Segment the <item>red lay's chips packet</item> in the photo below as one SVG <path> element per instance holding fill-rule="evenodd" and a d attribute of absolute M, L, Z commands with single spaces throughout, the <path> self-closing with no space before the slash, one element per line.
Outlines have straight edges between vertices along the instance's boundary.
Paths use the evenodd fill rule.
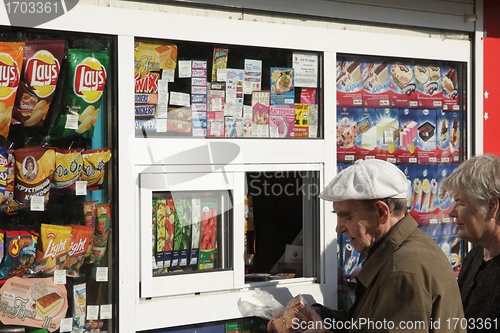
<path fill-rule="evenodd" d="M 44 206 L 48 202 L 55 165 L 55 153 L 54 149 L 46 148 L 38 146 L 27 147 L 14 150 L 14 154 L 16 167 L 16 172 L 14 196 L 14 200 L 10 202 L 7 212 L 29 207 L 32 196 L 39 196 L 44 197 Z"/>
<path fill-rule="evenodd" d="M 12 117 L 13 108 L 20 80 L 20 76 L 25 44 L 22 42 L 17 43 L 11 42 L 0 42 L 0 136 L 1 136 L 7 139 L 9 134 Z"/>
<path fill-rule="evenodd" d="M 24 49 L 24 59 L 22 69 L 22 74 L 13 110 L 13 124 L 20 123 L 28 127 L 42 124 L 49 110 L 59 78 L 61 68 L 61 64 L 65 53 L 66 43 L 64 40 L 34 40 L 30 41 L 26 41 Z"/>
<path fill-rule="evenodd" d="M 94 127 L 98 117 L 99 111 L 101 109 L 102 99 L 107 80 L 107 71 L 109 60 L 108 52 L 104 51 L 81 49 L 68 49 L 67 73 L 63 93 L 63 97 L 61 109 L 51 130 L 51 134 L 56 137 L 62 138 L 75 136 L 79 136 L 90 139 L 93 135 Z"/>
<path fill-rule="evenodd" d="M 55 155 L 55 169 L 52 181 L 52 189 L 57 190 L 64 190 L 73 189 L 77 180 L 80 178 L 83 168 L 83 159 L 82 155 L 83 149 L 58 149 L 57 147 Z"/>

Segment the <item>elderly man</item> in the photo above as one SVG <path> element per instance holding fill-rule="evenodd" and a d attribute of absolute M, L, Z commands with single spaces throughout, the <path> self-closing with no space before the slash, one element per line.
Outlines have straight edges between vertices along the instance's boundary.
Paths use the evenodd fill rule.
<path fill-rule="evenodd" d="M 333 310 L 319 304 L 313 305 L 321 317 L 314 314 L 315 322 L 307 332 L 339 331 L 358 332 L 467 332 L 463 323 L 464 317 L 459 290 L 455 275 L 443 252 L 429 236 L 417 228 L 417 223 L 407 212 L 406 199 L 408 188 L 407 177 L 394 165 L 383 160 L 371 159 L 359 161 L 338 173 L 319 196 L 324 200 L 332 202 L 334 211 L 337 215 L 337 234 L 346 233 L 355 251 L 367 253 L 367 258 L 357 278 L 354 303 L 348 313 Z"/>

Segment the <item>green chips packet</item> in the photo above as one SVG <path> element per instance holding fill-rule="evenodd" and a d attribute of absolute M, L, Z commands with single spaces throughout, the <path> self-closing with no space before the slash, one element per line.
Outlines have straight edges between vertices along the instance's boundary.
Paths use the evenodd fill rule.
<path fill-rule="evenodd" d="M 102 97 L 106 85 L 107 77 L 107 70 L 109 62 L 109 55 L 106 51 L 83 49 L 68 49 L 68 57 L 64 87 L 61 108 L 51 129 L 51 135 L 58 138 L 75 137 L 91 138 L 93 136 L 95 124 L 102 105 Z"/>

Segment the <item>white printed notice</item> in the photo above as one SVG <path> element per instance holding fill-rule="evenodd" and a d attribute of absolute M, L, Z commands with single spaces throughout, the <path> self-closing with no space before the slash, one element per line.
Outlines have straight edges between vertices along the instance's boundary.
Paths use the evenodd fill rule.
<path fill-rule="evenodd" d="M 318 58 L 317 54 L 309 53 L 293 53 L 293 66 L 295 78 L 294 79 L 294 83 L 295 87 L 318 87 Z"/>

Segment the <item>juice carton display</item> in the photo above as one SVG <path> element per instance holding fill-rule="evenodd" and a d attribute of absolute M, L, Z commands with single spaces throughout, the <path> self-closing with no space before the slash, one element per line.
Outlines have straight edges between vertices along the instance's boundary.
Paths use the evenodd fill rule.
<path fill-rule="evenodd" d="M 418 106 L 415 90 L 416 88 L 415 77 L 413 71 L 413 67 L 410 63 L 394 62 L 389 65 L 390 69 L 391 107 L 413 108 Z"/>
<path fill-rule="evenodd" d="M 356 143 L 356 159 L 360 159 L 375 158 L 376 153 L 378 145 L 376 133 L 376 118 L 375 109 L 371 108 L 367 108 L 365 109 L 356 109 L 356 116 L 355 116 L 357 127 L 356 136 L 357 134 Z"/>
<path fill-rule="evenodd" d="M 357 127 L 357 116 L 361 109 L 355 108 L 337 108 L 336 141 L 337 139 L 337 158 L 339 162 L 354 161 L 356 158 L 356 142 L 358 134 Z"/>
<path fill-rule="evenodd" d="M 460 114 L 457 112 L 448 112 L 437 110 L 437 158 L 439 163 L 453 163 L 459 161 L 460 133 Z"/>
<path fill-rule="evenodd" d="M 375 113 L 376 125 L 375 123 L 377 143 L 378 148 L 376 154 L 376 158 L 388 161 L 392 163 L 396 163 L 396 149 L 399 144 L 399 109 L 381 108 L 376 108 Z"/>
<path fill-rule="evenodd" d="M 431 164 L 417 164 L 412 166 L 410 180 L 412 181 L 413 199 L 411 214 L 420 225 L 431 224 L 437 224 L 439 219 L 438 196 L 439 192 L 438 187 L 438 166 Z"/>
<path fill-rule="evenodd" d="M 456 69 L 448 66 L 441 67 L 442 87 L 442 91 L 443 103 L 442 108 L 446 111 L 460 111 L 460 107 L 458 98 L 459 80 L 458 73 Z"/>
<path fill-rule="evenodd" d="M 337 103 L 337 107 L 363 107 L 363 84 L 361 72 L 361 63 L 357 59 L 351 60 L 341 58 L 337 60 L 336 67 L 336 81 Z"/>
<path fill-rule="evenodd" d="M 198 269 L 202 270 L 214 268 L 216 257 L 217 226 L 218 208 L 218 200 L 214 198 L 201 198 L 201 216 L 202 220 L 199 257 L 198 258 Z"/>
<path fill-rule="evenodd" d="M 417 118 L 418 129 L 417 144 L 417 155 L 418 163 L 437 163 L 436 150 L 436 128 L 437 110 L 433 109 L 415 109 L 416 114 Z"/>
<path fill-rule="evenodd" d="M 417 163 L 417 154 L 416 149 L 418 133 L 418 128 L 416 112 L 412 109 L 405 108 L 403 109 L 399 109 L 399 142 L 397 152 L 396 154 L 398 163 Z"/>
<path fill-rule="evenodd" d="M 418 107 L 425 108 L 437 108 L 441 109 L 443 100 L 442 93 L 442 86 L 441 69 L 439 66 L 422 63 L 414 65 L 414 72 L 415 78 Z"/>
<path fill-rule="evenodd" d="M 388 66 L 386 60 L 376 59 L 378 60 L 368 60 L 362 63 L 363 100 L 363 107 L 373 107 L 377 108 L 390 106 L 390 95 L 391 97 L 390 83 Z"/>

